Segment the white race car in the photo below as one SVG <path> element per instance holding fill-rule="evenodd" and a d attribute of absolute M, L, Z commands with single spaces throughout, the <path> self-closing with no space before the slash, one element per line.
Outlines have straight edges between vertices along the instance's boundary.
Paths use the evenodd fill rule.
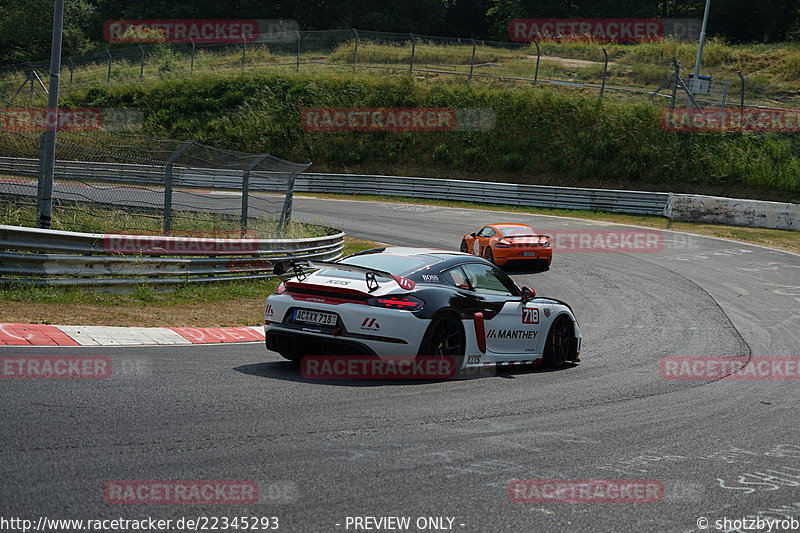
<path fill-rule="evenodd" d="M 294 261 L 287 266 L 294 269 L 295 275 L 281 283 L 275 293 L 266 298 L 265 313 L 266 347 L 295 362 L 307 355 L 426 356 L 453 356 L 463 359 L 462 367 L 542 363 L 550 367 L 562 367 L 567 361 L 578 362 L 581 344 L 580 328 L 569 305 L 556 299 L 539 297 L 528 287 L 518 288 L 509 276 L 485 259 L 462 253 L 431 249 L 391 247 L 364 251 L 333 262 L 311 261 Z M 319 269 L 309 275 L 304 272 L 307 268 Z"/>

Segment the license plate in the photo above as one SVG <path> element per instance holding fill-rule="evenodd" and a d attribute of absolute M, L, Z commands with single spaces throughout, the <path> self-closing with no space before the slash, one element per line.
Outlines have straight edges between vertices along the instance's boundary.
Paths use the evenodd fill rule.
<path fill-rule="evenodd" d="M 299 309 L 294 311 L 294 320 L 296 321 L 313 324 L 327 326 L 335 326 L 339 317 L 334 313 Z"/>
<path fill-rule="evenodd" d="M 538 253 L 534 252 L 522 252 L 522 256 L 525 257 L 536 257 Z"/>

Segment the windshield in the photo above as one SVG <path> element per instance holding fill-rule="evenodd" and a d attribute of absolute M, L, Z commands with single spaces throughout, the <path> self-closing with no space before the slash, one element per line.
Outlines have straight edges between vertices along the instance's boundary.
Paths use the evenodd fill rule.
<path fill-rule="evenodd" d="M 526 236 L 533 235 L 536 233 L 530 227 L 524 226 L 499 226 L 499 228 L 505 236 L 511 237 L 518 236 Z"/>
<path fill-rule="evenodd" d="M 341 260 L 340 263 L 374 269 L 384 271 L 399 276 L 406 276 L 426 266 L 440 262 L 438 259 L 427 256 L 419 256 L 397 255 L 386 253 L 373 253 L 349 257 Z M 324 275 L 343 278 L 356 279 L 363 278 L 365 274 L 359 273 L 349 272 L 332 269 L 326 269 L 320 272 Z"/>

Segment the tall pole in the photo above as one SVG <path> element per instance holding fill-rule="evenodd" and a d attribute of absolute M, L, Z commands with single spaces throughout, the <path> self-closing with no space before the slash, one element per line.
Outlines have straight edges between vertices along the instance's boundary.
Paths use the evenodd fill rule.
<path fill-rule="evenodd" d="M 694 79 L 698 81 L 700 72 L 702 55 L 706 36 L 706 32 L 711 0 L 706 0 L 704 15 L 699 40 L 698 49 L 694 72 Z"/>
<path fill-rule="evenodd" d="M 54 11 L 51 53 L 50 78 L 44 150 L 43 167 L 39 180 L 37 195 L 37 226 L 48 230 L 51 226 L 53 181 L 54 177 L 56 138 L 58 123 L 58 111 L 59 83 L 61 56 L 64 4 L 64 0 L 54 0 Z"/>

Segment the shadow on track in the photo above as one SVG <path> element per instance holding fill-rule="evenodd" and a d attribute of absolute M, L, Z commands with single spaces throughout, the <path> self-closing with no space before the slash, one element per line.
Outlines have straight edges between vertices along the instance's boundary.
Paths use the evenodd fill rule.
<path fill-rule="evenodd" d="M 470 369 L 454 378 L 450 379 L 440 378 L 436 379 L 317 379 L 302 377 L 300 365 L 289 361 L 275 361 L 243 365 L 232 369 L 246 375 L 292 382 L 345 387 L 373 387 L 436 384 L 447 382 L 459 382 L 494 377 L 509 379 L 514 379 L 516 375 L 525 374 L 534 374 L 565 371 L 578 365 L 568 363 L 563 367 L 558 369 L 544 368 L 534 365 L 522 365 L 511 367 L 489 367 Z"/>

